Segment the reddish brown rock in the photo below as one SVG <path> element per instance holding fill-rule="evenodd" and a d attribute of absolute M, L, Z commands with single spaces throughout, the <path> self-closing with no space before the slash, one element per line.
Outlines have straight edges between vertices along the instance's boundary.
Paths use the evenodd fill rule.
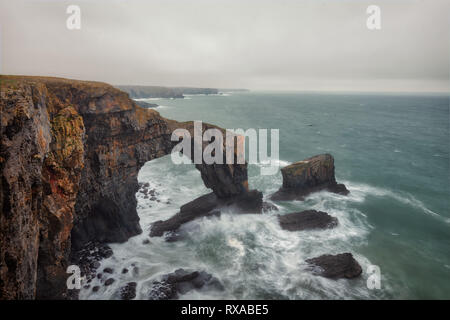
<path fill-rule="evenodd" d="M 81 250 L 89 242 L 122 242 L 141 232 L 136 207 L 135 193 L 138 189 L 137 174 L 145 162 L 170 153 L 174 144 L 170 139 L 172 131 L 177 128 L 193 129 L 193 122 L 181 123 L 163 118 L 155 110 L 140 108 L 123 92 L 104 83 L 41 77 L 0 76 L 0 170 L 1 174 L 0 207 L 0 299 L 66 298 L 66 270 L 71 252 Z M 197 167 L 206 186 L 212 189 L 218 198 L 225 199 L 246 194 L 248 190 L 247 175 L 247 165 L 214 165 L 198 164 Z M 203 130 L 215 127 L 204 123 Z"/>
<path fill-rule="evenodd" d="M 305 196 L 313 192 L 324 190 L 340 194 L 347 195 L 349 192 L 343 184 L 338 184 L 335 179 L 335 175 L 334 158 L 329 154 L 322 154 L 292 164 L 281 169 L 283 180 L 283 186 L 275 193 L 271 197 L 272 200 L 303 200 Z"/>

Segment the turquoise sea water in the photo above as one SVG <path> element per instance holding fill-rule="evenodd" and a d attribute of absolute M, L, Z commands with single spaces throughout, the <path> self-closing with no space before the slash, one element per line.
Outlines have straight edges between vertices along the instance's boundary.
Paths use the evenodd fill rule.
<path fill-rule="evenodd" d="M 331 153 L 335 158 L 337 180 L 346 184 L 351 193 L 347 197 L 321 192 L 310 196 L 305 201 L 275 202 L 280 211 L 261 215 L 234 215 L 231 211 L 218 218 L 206 218 L 187 224 L 188 238 L 177 243 L 168 243 L 158 238 L 151 238 L 150 246 L 141 244 L 152 221 L 169 218 L 183 204 L 208 191 L 202 184 L 199 174 L 192 165 L 175 166 L 167 156 L 147 163 L 139 173 L 139 180 L 150 183 L 160 193 L 161 203 L 151 203 L 137 194 L 138 208 L 144 233 L 123 244 L 112 245 L 115 256 L 101 263 L 105 266 L 128 266 L 132 261 L 140 265 L 141 274 L 133 278 L 138 284 L 138 298 L 145 299 L 151 281 L 179 267 L 205 270 L 217 276 L 225 285 L 225 292 L 191 292 L 181 298 L 282 299 L 449 299 L 450 295 L 449 120 L 449 97 L 436 95 L 378 94 L 352 94 L 250 92 L 205 96 L 190 96 L 185 99 L 155 101 L 162 106 L 156 109 L 165 117 L 178 120 L 200 120 L 229 128 L 274 128 L 280 130 L 280 166 L 322 153 Z M 305 270 L 304 260 L 322 254 L 352 252 L 364 269 L 362 277 L 356 280 L 331 280 L 313 276 Z M 326 211 L 339 219 L 339 226 L 332 230 L 300 232 L 288 232 L 280 229 L 276 221 L 276 215 L 310 208 Z M 249 187 L 261 190 L 266 198 L 281 186 L 281 174 L 260 176 L 260 165 L 249 165 Z M 121 276 L 114 286 L 95 293 L 83 289 L 80 297 L 89 299 L 114 298 L 118 287 L 131 280 Z M 381 272 L 381 290 L 369 290 L 366 285 L 368 265 L 378 265 Z"/>

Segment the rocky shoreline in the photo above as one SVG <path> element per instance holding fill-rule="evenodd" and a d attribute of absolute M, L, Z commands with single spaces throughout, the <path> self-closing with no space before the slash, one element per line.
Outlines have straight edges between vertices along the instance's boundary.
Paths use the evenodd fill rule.
<path fill-rule="evenodd" d="M 138 184 L 137 174 L 145 162 L 169 154 L 174 145 L 170 138 L 174 129 L 183 128 L 193 134 L 194 122 L 179 122 L 163 118 L 155 110 L 140 107 L 124 92 L 104 83 L 40 77 L 0 76 L 1 137 L 0 152 L 1 189 L 0 204 L 3 213 L 0 218 L 0 299 L 77 299 L 77 292 L 66 290 L 67 266 L 73 263 L 79 265 L 87 287 L 94 276 L 99 278 L 106 287 L 114 283 L 113 270 L 98 271 L 99 261 L 112 255 L 112 251 L 105 243 L 123 242 L 142 232 L 136 210 L 137 202 L 135 195 L 139 189 L 150 201 L 159 201 L 156 190 Z M 168 235 L 169 241 L 177 241 L 181 225 L 204 216 L 218 215 L 223 208 L 231 208 L 242 213 L 259 213 L 276 210 L 276 206 L 264 201 L 262 193 L 248 188 L 247 164 L 213 165 L 203 163 L 196 166 L 206 187 L 212 189 L 212 193 L 200 197 L 182 206 L 179 212 L 167 220 L 154 222 L 149 236 Z M 331 155 L 320 155 L 283 168 L 283 187 L 270 198 L 274 200 L 303 199 L 308 193 L 323 190 L 347 195 L 346 187 L 336 183 L 334 176 L 334 160 Z M 291 231 L 334 226 L 337 221 L 325 213 L 302 212 L 279 217 L 281 227 Z M 168 289 L 167 297 L 175 297 L 187 288 L 196 287 L 200 281 L 206 283 L 214 276 L 200 273 L 187 285 L 184 280 L 161 280 L 160 286 Z M 130 282 L 120 290 L 120 297 L 133 299 L 137 283 Z M 225 131 L 216 126 L 204 123 L 201 132 L 213 128 Z M 336 258 L 334 263 L 341 264 L 343 258 Z M 138 266 L 132 266 L 132 272 L 138 272 Z M 203 141 L 203 149 L 210 141 Z"/>

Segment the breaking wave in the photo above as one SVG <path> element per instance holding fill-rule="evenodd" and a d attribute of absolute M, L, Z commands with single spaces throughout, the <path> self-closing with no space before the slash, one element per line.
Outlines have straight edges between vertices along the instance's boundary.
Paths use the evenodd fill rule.
<path fill-rule="evenodd" d="M 161 219 L 166 219 L 176 213 L 182 205 L 210 191 L 204 187 L 199 174 L 193 165 L 174 165 L 168 156 L 146 163 L 139 173 L 138 181 L 149 184 L 149 189 L 155 190 L 155 199 L 151 200 L 142 193 L 137 192 L 138 210 L 143 233 L 122 244 L 111 244 L 114 254 L 101 262 L 100 271 L 107 267 L 113 268 L 115 281 L 112 285 L 105 287 L 99 279 L 95 278 L 90 286 L 101 286 L 95 294 L 91 289 L 81 289 L 80 299 L 118 299 L 118 290 L 131 280 L 137 283 L 137 299 L 147 299 L 152 282 L 178 268 L 203 270 L 214 275 L 224 284 L 225 291 L 195 290 L 182 295 L 181 299 L 381 299 L 390 290 L 372 291 L 366 288 L 367 268 L 371 263 L 366 257 L 357 251 L 357 247 L 365 243 L 372 229 L 363 213 L 348 205 L 355 201 L 363 201 L 366 193 L 373 193 L 374 189 L 365 185 L 346 182 L 351 192 L 348 197 L 322 192 L 311 195 L 304 201 L 280 202 L 275 204 L 279 210 L 263 214 L 235 214 L 231 211 L 224 211 L 220 217 L 205 217 L 186 224 L 181 228 L 186 234 L 185 238 L 176 242 L 167 242 L 162 238 L 148 236 L 151 223 Z M 350 280 L 333 280 L 315 276 L 306 270 L 305 260 L 323 254 L 335 254 L 351 251 L 363 268 L 362 278 Z M 277 220 L 277 214 L 312 209 L 325 211 L 339 220 L 338 226 L 333 229 L 314 231 L 291 232 L 281 229 Z M 261 165 L 249 165 L 249 182 L 252 187 L 263 191 L 265 198 L 282 184 L 280 172 L 273 176 L 261 176 L 256 173 Z M 131 271 L 123 275 L 120 271 L 126 268 Z M 280 161 L 281 167 L 289 163 Z"/>

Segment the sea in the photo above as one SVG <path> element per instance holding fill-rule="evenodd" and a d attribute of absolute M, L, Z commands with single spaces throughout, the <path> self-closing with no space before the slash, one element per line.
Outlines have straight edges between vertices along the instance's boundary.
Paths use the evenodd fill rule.
<path fill-rule="evenodd" d="M 95 278 L 88 289 L 81 289 L 80 299 L 119 299 L 119 289 L 129 282 L 137 282 L 136 299 L 147 299 L 153 282 L 179 268 L 209 272 L 223 284 L 224 290 L 200 289 L 181 295 L 182 299 L 450 299 L 450 181 L 449 98 L 448 94 L 286 92 L 225 92 L 215 95 L 194 95 L 181 99 L 164 99 L 147 101 L 161 105 L 155 109 L 164 117 L 181 121 L 198 120 L 230 129 L 279 129 L 279 161 L 274 175 L 261 175 L 262 164 L 249 164 L 249 187 L 263 192 L 265 200 L 275 205 L 279 210 L 258 214 L 237 214 L 230 209 L 218 217 L 205 217 L 185 224 L 182 228 L 187 235 L 179 241 L 169 242 L 157 237 L 148 238 L 152 222 L 166 219 L 178 212 L 180 206 L 210 191 L 203 184 L 198 170 L 191 164 L 177 165 L 167 156 L 147 162 L 139 172 L 138 180 L 155 190 L 156 200 L 137 192 L 138 212 L 143 233 L 120 244 L 110 244 L 114 254 L 101 262 L 100 270 L 107 267 L 114 269 L 112 276 L 116 281 L 110 286 L 103 286 L 104 280 Z M 303 201 L 272 201 L 268 198 L 283 184 L 279 168 L 321 153 L 334 155 L 336 180 L 346 185 L 351 193 L 347 196 L 323 192 L 311 194 Z M 354 279 L 328 279 L 312 274 L 304 260 L 326 254 L 336 254 L 351 252 L 363 269 L 361 277 Z M 276 216 L 308 209 L 324 211 L 340 220 L 338 226 L 333 229 L 290 232 L 280 228 Z M 132 269 L 137 265 L 136 272 L 120 273 L 123 268 Z M 101 287 L 96 293 L 91 290 L 96 285 Z"/>

